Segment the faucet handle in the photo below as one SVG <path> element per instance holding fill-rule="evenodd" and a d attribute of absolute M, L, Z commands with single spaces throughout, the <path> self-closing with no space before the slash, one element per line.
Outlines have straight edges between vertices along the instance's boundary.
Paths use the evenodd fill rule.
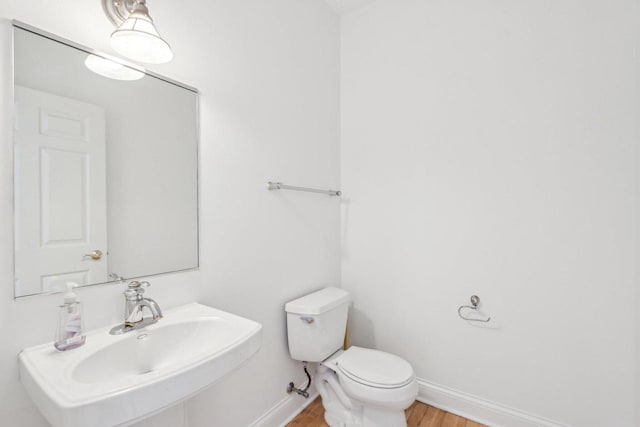
<path fill-rule="evenodd" d="M 128 298 L 132 298 L 134 297 L 141 298 L 141 296 L 144 292 L 144 288 L 150 286 L 150 283 L 146 281 L 131 281 L 128 285 L 126 290 L 124 291 L 124 295 Z"/>
<path fill-rule="evenodd" d="M 132 281 L 128 284 L 128 288 L 133 289 L 139 289 L 143 288 L 148 287 L 151 285 L 148 281 L 141 281 L 143 282 L 137 281 Z"/>

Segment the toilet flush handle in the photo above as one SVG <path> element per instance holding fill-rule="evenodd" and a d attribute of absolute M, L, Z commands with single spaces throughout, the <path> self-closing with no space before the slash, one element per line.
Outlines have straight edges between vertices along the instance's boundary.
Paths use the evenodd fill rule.
<path fill-rule="evenodd" d="M 300 319 L 308 324 L 310 324 L 314 322 L 316 320 L 312 317 L 300 317 Z"/>

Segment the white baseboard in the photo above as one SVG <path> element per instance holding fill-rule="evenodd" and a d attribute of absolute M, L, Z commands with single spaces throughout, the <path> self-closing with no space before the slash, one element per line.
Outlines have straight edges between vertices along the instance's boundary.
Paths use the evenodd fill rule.
<path fill-rule="evenodd" d="M 312 385 L 309 391 L 310 395 L 308 399 L 293 393 L 287 396 L 258 419 L 252 423 L 249 427 L 283 427 L 291 421 L 311 403 L 315 400 L 318 395 L 318 393 Z"/>
<path fill-rule="evenodd" d="M 568 425 L 534 415 L 471 395 L 423 380 L 418 379 L 419 391 L 417 400 L 471 420 L 493 427 L 569 427 Z"/>
<path fill-rule="evenodd" d="M 512 408 L 424 380 L 418 379 L 419 390 L 417 400 L 446 411 L 491 427 L 571 427 L 565 424 Z M 311 396 L 307 399 L 295 394 L 288 395 L 253 423 L 248 427 L 282 427 L 291 421 L 311 403 L 319 394 L 313 385 L 309 391 Z"/>

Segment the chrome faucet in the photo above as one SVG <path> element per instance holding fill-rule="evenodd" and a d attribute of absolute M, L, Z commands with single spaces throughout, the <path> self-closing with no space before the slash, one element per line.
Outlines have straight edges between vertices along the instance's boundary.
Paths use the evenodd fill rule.
<path fill-rule="evenodd" d="M 121 334 L 145 327 L 155 323 L 163 317 L 161 310 L 157 303 L 153 300 L 149 298 L 143 298 L 144 288 L 150 286 L 149 282 L 131 281 L 124 292 L 125 300 L 125 318 L 124 323 L 115 327 L 110 330 L 110 334 L 115 335 Z M 145 308 L 150 312 L 151 317 L 144 317 Z"/>

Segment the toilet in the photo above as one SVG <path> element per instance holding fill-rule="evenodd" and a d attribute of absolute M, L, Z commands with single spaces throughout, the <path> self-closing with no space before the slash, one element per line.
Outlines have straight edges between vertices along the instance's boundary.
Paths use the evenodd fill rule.
<path fill-rule="evenodd" d="M 351 296 L 348 292 L 339 288 L 329 287 L 286 303 L 288 339 L 290 355 L 294 360 L 319 363 L 315 381 L 325 409 L 325 420 L 332 427 L 407 427 L 404 411 L 413 403 L 418 393 L 418 386 L 413 369 L 407 361 L 395 355 L 377 350 L 353 346 L 343 351 L 343 345 Z"/>

